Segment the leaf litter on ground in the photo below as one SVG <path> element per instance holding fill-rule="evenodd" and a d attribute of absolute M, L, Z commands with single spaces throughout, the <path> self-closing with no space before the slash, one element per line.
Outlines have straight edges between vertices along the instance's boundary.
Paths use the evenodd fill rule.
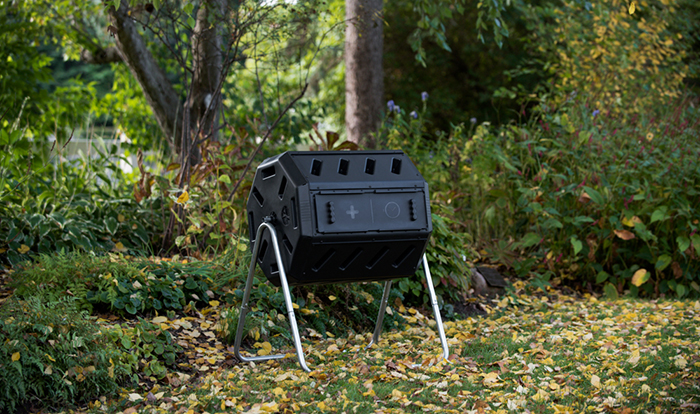
<path fill-rule="evenodd" d="M 404 314 L 407 324 L 401 329 L 385 330 L 379 343 L 366 350 L 372 332 L 325 338 L 317 333 L 305 336 L 302 346 L 312 373 L 305 373 L 298 365 L 291 343 L 281 350 L 273 349 L 269 342 L 257 342 L 247 353 L 287 352 L 288 358 L 257 363 L 238 363 L 231 346 L 221 343 L 214 330 L 220 311 L 217 301 L 210 307 L 181 318 L 156 317 L 153 321 L 169 331 L 184 350 L 177 369 L 160 382 L 143 381 L 138 389 L 124 389 L 120 396 L 91 403 L 88 412 L 216 413 L 221 412 L 264 413 L 310 413 L 314 412 L 369 413 L 438 412 L 444 413 L 525 412 L 577 413 L 581 412 L 648 413 L 698 412 L 700 408 L 700 301 L 641 300 L 626 298 L 610 301 L 587 295 L 579 297 L 558 293 L 527 295 L 521 282 L 516 282 L 514 291 L 486 306 L 489 315 L 444 322 L 451 356 L 448 361 L 442 361 L 440 343 L 432 314 L 411 308 L 393 309 Z"/>

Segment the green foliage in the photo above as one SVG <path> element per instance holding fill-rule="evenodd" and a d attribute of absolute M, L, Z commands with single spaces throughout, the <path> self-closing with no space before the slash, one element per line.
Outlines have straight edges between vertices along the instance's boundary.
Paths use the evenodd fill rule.
<path fill-rule="evenodd" d="M 139 317 L 137 324 L 118 324 L 104 329 L 103 333 L 117 350 L 119 355 L 114 359 L 137 383 L 137 373 L 147 378 L 152 377 L 159 379 L 163 379 L 167 373 L 166 368 L 175 366 L 177 353 L 182 349 L 173 341 L 172 335 L 160 326 Z"/>
<path fill-rule="evenodd" d="M 59 301 L 52 301 L 42 296 L 32 296 L 23 301 L 12 297 L 0 307 L 0 362 L 0 368 L 3 373 L 0 379 L 0 409 L 4 412 L 23 411 L 25 406 L 56 408 L 66 406 L 74 406 L 117 391 L 119 383 L 127 373 L 124 366 L 117 363 L 118 353 L 101 334 L 96 323 L 83 312 L 77 310 L 72 299 L 66 298 Z"/>
<path fill-rule="evenodd" d="M 560 2 L 546 1 L 539 4 L 516 0 L 515 5 L 530 29 L 529 37 L 531 64 L 525 65 L 522 71 L 513 71 L 512 74 L 526 74 L 535 71 L 544 71 L 550 79 L 551 88 L 542 84 L 539 92 L 546 95 L 546 104 L 555 107 L 565 104 L 572 96 L 583 94 L 588 97 L 591 108 L 632 118 L 659 109 L 671 98 L 679 98 L 689 77 L 697 76 L 698 61 L 687 59 L 697 35 L 698 27 L 696 2 L 683 0 L 647 0 L 635 2 L 634 11 L 630 7 L 631 3 L 625 0 L 605 0 L 596 2 Z M 521 89 L 523 95 L 532 97 L 533 90 Z"/>
<path fill-rule="evenodd" d="M 699 292 L 700 224 L 694 211 L 699 199 L 700 151 L 696 126 L 699 118 L 696 97 L 669 101 L 662 116 L 644 116 L 628 121 L 609 112 L 590 109 L 583 96 L 558 111 L 539 110 L 526 124 L 509 126 L 494 130 L 480 125 L 465 152 L 481 165 L 477 182 L 488 194 L 501 195 L 501 206 L 483 211 L 480 220 L 507 224 L 501 228 L 502 250 L 516 251 L 529 258 L 518 263 L 523 276 L 532 270 L 542 274 L 561 274 L 563 279 L 574 278 L 577 283 L 605 284 L 608 295 L 627 290 L 633 295 L 655 295 L 672 293 L 680 297 Z"/>
<path fill-rule="evenodd" d="M 78 306 L 83 309 L 91 309 L 95 306 L 106 306 L 119 313 L 126 315 L 141 314 L 169 310 L 182 310 L 188 303 L 199 304 L 207 304 L 212 294 L 214 265 L 203 263 L 181 263 L 165 261 L 156 262 L 111 254 L 104 256 L 75 252 L 70 254 L 40 255 L 36 263 L 26 265 L 13 273 L 12 284 L 16 290 L 16 294 L 22 297 L 31 296 L 37 288 L 43 289 L 49 297 L 57 299 L 69 294 L 73 295 Z"/>
<path fill-rule="evenodd" d="M 96 158 L 80 158 L 73 161 L 60 161 L 60 150 L 54 149 L 43 155 L 39 146 L 33 151 L 33 145 L 21 130 L 12 128 L 8 131 L 0 128 L 0 146 L 3 150 L 0 154 L 0 215 L 4 218 L 0 224 L 0 260 L 6 264 L 15 264 L 27 259 L 33 253 L 46 254 L 60 250 L 107 251 L 145 250 L 150 247 L 161 223 L 158 210 L 161 198 L 154 197 L 142 203 L 138 203 L 128 196 L 132 189 L 126 185 L 116 155 L 116 148 L 112 147 L 109 154 L 100 153 L 97 145 L 92 149 L 100 155 Z"/>

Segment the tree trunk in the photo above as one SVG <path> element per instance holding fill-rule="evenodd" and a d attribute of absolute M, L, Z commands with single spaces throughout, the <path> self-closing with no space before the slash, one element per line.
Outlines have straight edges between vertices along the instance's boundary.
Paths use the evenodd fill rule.
<path fill-rule="evenodd" d="M 196 17 L 196 23 L 192 37 L 193 75 L 191 93 L 187 102 L 190 112 L 192 133 L 198 140 L 209 139 L 216 140 L 218 136 L 219 112 L 221 101 L 221 82 L 223 69 L 222 62 L 221 36 L 216 29 L 224 14 L 224 3 L 220 0 L 202 1 Z"/>
<path fill-rule="evenodd" d="M 119 9 L 110 6 L 109 13 L 111 22 L 110 31 L 116 39 L 116 45 L 122 58 L 141 87 L 145 97 L 162 131 L 171 145 L 176 144 L 180 141 L 182 126 L 182 113 L 180 99 L 169 81 L 147 48 L 132 19 L 129 15 L 129 6 L 126 0 L 121 0 Z"/>
<path fill-rule="evenodd" d="M 346 79 L 346 127 L 348 140 L 370 148 L 376 147 L 376 140 L 373 134 L 379 126 L 383 109 L 383 69 L 382 65 L 383 37 L 382 0 L 346 0 L 346 19 L 348 23 L 346 30 L 345 47 Z"/>

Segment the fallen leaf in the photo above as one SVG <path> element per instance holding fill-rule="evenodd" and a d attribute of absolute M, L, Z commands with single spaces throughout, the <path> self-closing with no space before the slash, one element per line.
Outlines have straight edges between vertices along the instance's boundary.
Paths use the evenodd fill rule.
<path fill-rule="evenodd" d="M 596 374 L 592 375 L 590 382 L 594 387 L 599 388 L 601 387 L 600 380 L 600 379 Z"/>
<path fill-rule="evenodd" d="M 19 360 L 20 358 L 21 357 L 19 352 L 16 352 L 12 354 L 11 360 L 14 362 Z"/>
<path fill-rule="evenodd" d="M 630 240 L 635 238 L 636 236 L 631 232 L 627 230 L 613 230 L 616 235 L 616 236 L 624 240 Z"/>

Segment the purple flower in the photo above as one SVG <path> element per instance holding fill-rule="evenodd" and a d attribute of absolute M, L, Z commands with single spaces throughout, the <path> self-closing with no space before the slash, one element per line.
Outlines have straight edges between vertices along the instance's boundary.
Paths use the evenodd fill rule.
<path fill-rule="evenodd" d="M 472 124 L 476 124 L 477 120 L 474 116 L 473 118 L 470 119 L 470 121 Z"/>
<path fill-rule="evenodd" d="M 429 96 L 427 92 L 425 92 L 425 91 L 421 93 L 421 97 L 422 101 L 426 101 L 427 100 Z"/>
<path fill-rule="evenodd" d="M 595 118 L 600 112 L 601 111 L 597 109 L 595 110 L 594 110 L 592 114 L 593 118 Z"/>
<path fill-rule="evenodd" d="M 389 112 L 393 112 L 395 108 L 395 105 L 393 100 L 389 100 L 387 103 L 388 108 Z"/>
<path fill-rule="evenodd" d="M 412 111 L 410 114 L 411 117 L 415 119 L 419 118 L 418 117 L 418 113 L 417 115 L 416 111 Z"/>
<path fill-rule="evenodd" d="M 399 106 L 397 105 L 394 106 L 394 111 L 398 114 L 402 113 L 401 112 L 401 110 Z"/>

